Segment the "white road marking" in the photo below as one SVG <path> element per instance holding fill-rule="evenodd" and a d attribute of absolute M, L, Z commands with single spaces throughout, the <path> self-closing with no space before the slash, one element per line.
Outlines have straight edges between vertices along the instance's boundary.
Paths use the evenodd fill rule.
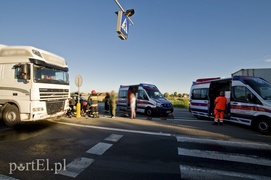
<path fill-rule="evenodd" d="M 118 140 L 121 139 L 123 136 L 124 135 L 112 134 L 110 136 L 104 139 L 104 140 L 114 142 L 120 141 Z"/>
<path fill-rule="evenodd" d="M 0 174 L 0 180 L 18 180 L 18 179 L 8 176 Z"/>
<path fill-rule="evenodd" d="M 212 121 L 197 120 L 196 120 L 193 118 L 178 118 L 170 119 L 170 118 L 166 120 L 177 120 L 190 122 L 194 122 L 207 123 L 212 123 Z"/>
<path fill-rule="evenodd" d="M 83 157 L 79 157 L 81 158 L 78 158 L 74 160 L 66 166 L 66 170 L 59 171 L 58 174 L 75 178 L 78 175 L 84 170 L 91 164 L 95 161 L 92 159 L 87 158 Z"/>
<path fill-rule="evenodd" d="M 183 179 L 207 179 L 211 180 L 224 179 L 230 179 L 234 178 L 243 179 L 265 180 L 270 180 L 270 177 L 255 175 L 248 174 L 244 173 L 230 172 L 226 171 L 209 169 L 205 168 L 198 168 L 191 166 L 186 166 L 180 165 L 181 177 Z"/>
<path fill-rule="evenodd" d="M 89 128 L 96 129 L 109 130 L 113 131 L 126 132 L 131 133 L 144 134 L 149 135 L 166 136 L 172 136 L 172 135 L 168 133 L 156 132 L 142 131 L 136 130 L 132 130 L 116 128 L 112 128 L 97 126 L 85 125 L 72 123 L 62 122 L 50 121 L 52 122 L 73 126 Z"/>
<path fill-rule="evenodd" d="M 224 153 L 215 151 L 197 150 L 193 150 L 182 148 L 178 148 L 178 153 L 179 155 L 204 158 L 219 160 L 229 161 L 247 163 L 260 165 L 271 166 L 271 160 L 263 158 L 256 156 L 247 155 L 232 153 Z"/>
<path fill-rule="evenodd" d="M 106 143 L 100 142 L 87 151 L 87 153 L 99 155 L 101 155 L 113 145 L 113 144 Z"/>
<path fill-rule="evenodd" d="M 237 142 L 237 141 L 217 140 L 209 139 L 200 138 L 196 138 L 181 136 L 176 136 L 177 141 L 180 142 L 187 142 L 203 144 L 214 144 L 224 146 L 240 147 L 240 148 L 244 147 L 247 148 L 258 149 L 271 150 L 271 146 L 270 144 L 260 143 L 249 142 L 241 141 Z"/>

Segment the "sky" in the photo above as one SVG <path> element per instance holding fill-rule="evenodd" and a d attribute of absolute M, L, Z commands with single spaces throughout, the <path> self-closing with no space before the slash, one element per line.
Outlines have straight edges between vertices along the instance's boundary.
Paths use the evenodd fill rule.
<path fill-rule="evenodd" d="M 123 41 L 116 34 L 117 15 L 114 13 L 120 9 L 114 0 L 22 0 L 0 0 L 0 44 L 12 46 L 17 45 L 24 45 L 31 46 L 51 52 L 65 58 L 69 67 L 71 91 L 78 91 L 75 81 L 76 75 L 81 75 L 83 82 L 79 92 L 90 93 L 92 89 L 101 92 L 109 92 L 113 90 L 117 91 L 120 85 L 147 83 L 155 84 L 162 93 L 189 93 L 192 82 L 199 78 L 220 77 L 230 77 L 232 73 L 244 68 L 271 68 L 271 0 L 117 0 L 124 9 L 134 9 L 135 13 L 131 18 L 135 25 L 130 25 L 128 39 Z"/>

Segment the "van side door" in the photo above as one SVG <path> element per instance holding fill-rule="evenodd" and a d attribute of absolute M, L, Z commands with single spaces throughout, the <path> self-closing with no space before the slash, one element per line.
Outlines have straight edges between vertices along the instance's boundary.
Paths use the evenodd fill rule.
<path fill-rule="evenodd" d="M 118 100 L 117 105 L 120 110 L 127 110 L 128 106 L 128 91 L 126 90 L 119 90 L 118 96 Z"/>
<path fill-rule="evenodd" d="M 137 104 L 136 108 L 137 106 L 137 111 L 143 113 L 145 112 L 145 109 L 148 103 L 149 99 L 145 91 L 141 89 L 139 90 L 138 91 L 136 104 Z"/>

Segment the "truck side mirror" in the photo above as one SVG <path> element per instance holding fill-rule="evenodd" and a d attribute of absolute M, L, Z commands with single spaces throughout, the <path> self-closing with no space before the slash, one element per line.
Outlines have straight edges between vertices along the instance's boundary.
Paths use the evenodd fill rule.
<path fill-rule="evenodd" d="M 20 79 L 28 80 L 29 79 L 28 76 L 29 78 L 29 73 L 30 73 L 28 69 L 28 65 L 26 64 L 25 64 L 21 65 Z"/>
<path fill-rule="evenodd" d="M 20 65 L 16 65 L 15 67 L 17 70 L 17 78 L 20 79 L 25 79 L 23 80 L 28 81 L 30 78 L 30 65 L 28 64 L 18 64 Z"/>

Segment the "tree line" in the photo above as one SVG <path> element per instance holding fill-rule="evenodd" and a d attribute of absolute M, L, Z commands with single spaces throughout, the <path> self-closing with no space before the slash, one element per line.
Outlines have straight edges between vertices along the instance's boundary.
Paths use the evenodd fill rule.
<path fill-rule="evenodd" d="M 188 98 L 189 96 L 189 94 L 185 93 L 180 93 L 174 92 L 173 94 L 169 94 L 167 91 L 166 93 L 164 93 L 165 98 Z"/>

